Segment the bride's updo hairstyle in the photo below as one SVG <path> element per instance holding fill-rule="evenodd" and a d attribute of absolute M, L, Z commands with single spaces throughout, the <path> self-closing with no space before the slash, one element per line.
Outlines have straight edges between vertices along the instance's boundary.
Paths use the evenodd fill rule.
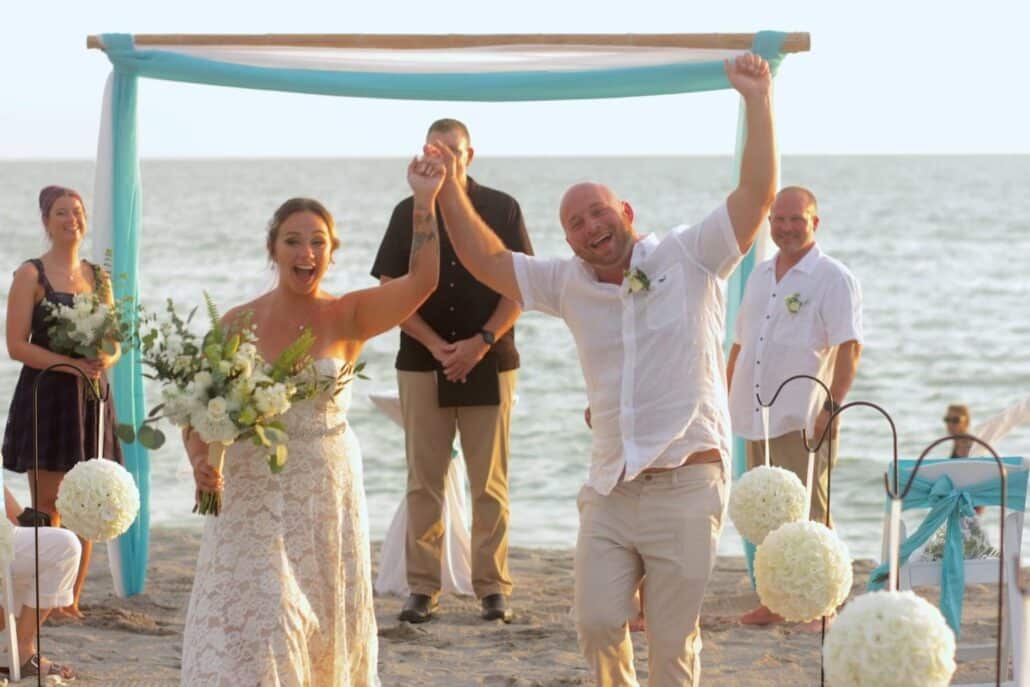
<path fill-rule="evenodd" d="M 274 250 L 280 228 L 289 217 L 298 212 L 310 212 L 321 218 L 327 226 L 332 247 L 331 252 L 339 248 L 340 242 L 336 233 L 335 222 L 331 213 L 318 201 L 310 198 L 296 197 L 288 200 L 277 208 L 268 225 L 266 246 L 270 260 L 274 260 Z"/>

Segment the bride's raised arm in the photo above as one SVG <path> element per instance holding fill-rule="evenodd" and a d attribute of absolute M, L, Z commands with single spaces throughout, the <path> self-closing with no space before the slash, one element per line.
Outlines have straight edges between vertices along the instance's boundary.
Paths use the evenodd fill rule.
<path fill-rule="evenodd" d="M 338 311 L 339 335 L 340 339 L 364 341 L 388 330 L 409 318 L 437 287 L 439 272 L 439 246 L 438 225 L 435 204 L 437 194 L 443 182 L 443 169 L 432 161 L 414 158 L 408 167 L 407 178 L 414 195 L 413 230 L 408 273 L 378 286 L 348 293 L 341 297 L 337 304 Z"/>

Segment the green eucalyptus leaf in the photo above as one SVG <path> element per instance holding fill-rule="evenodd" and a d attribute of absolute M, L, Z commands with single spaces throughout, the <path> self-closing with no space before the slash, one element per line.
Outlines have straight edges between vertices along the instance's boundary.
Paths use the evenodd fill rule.
<path fill-rule="evenodd" d="M 147 449 L 155 450 L 160 448 L 165 442 L 165 437 L 162 431 L 144 423 L 139 429 L 138 434 L 139 443 Z"/>
<path fill-rule="evenodd" d="M 132 425 L 119 423 L 115 427 L 115 434 L 122 443 L 129 444 L 133 443 L 136 437 L 136 433 Z"/>

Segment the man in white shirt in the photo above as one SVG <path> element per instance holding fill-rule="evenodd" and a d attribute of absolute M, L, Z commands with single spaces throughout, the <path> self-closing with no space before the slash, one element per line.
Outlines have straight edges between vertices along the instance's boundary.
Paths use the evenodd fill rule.
<path fill-rule="evenodd" d="M 592 416 L 593 447 L 589 476 L 579 495 L 580 527 L 576 551 L 575 609 L 581 647 L 601 686 L 637 686 L 627 622 L 637 614 L 632 600 L 638 584 L 644 576 L 650 686 L 699 685 L 700 611 L 704 589 L 714 564 L 727 494 L 729 423 L 721 342 L 725 310 L 719 282 L 729 276 L 763 224 L 774 196 L 777 164 L 771 107 L 771 73 L 764 59 L 748 53 L 726 64 L 726 75 L 745 103 L 748 124 L 739 185 L 720 206 L 698 225 L 677 227 L 665 239 L 635 233 L 632 208 L 603 185 L 588 182 L 570 187 L 562 199 L 559 217 L 576 258 L 542 259 L 508 251 L 475 213 L 456 181 L 454 156 L 443 147 L 428 145 L 425 153 L 447 167 L 447 178 L 438 200 L 450 238 L 461 261 L 477 279 L 524 306 L 564 318 L 576 341 Z"/>
<path fill-rule="evenodd" d="M 736 323 L 735 340 L 727 363 L 733 432 L 747 440 L 748 468 L 764 464 L 764 433 L 758 396 L 764 404 L 771 401 L 781 383 L 793 375 L 808 374 L 828 384 L 833 398 L 832 404 L 818 385 L 806 380 L 796 380 L 785 386 L 769 412 L 770 464 L 793 471 L 804 482 L 807 476 L 808 453 L 801 436 L 804 428 L 812 445 L 822 436 L 835 406 L 843 403 L 855 377 L 861 352 L 861 292 L 857 281 L 843 264 L 821 252 L 814 238 L 820 222 L 815 194 L 802 187 L 786 187 L 777 194 L 770 216 L 771 236 L 780 251 L 754 269 L 747 283 Z M 814 521 L 827 522 L 827 474 L 831 461 L 828 441 L 823 444 L 816 461 L 810 515 Z M 744 624 L 767 624 L 783 620 L 763 606 L 741 617 Z"/>

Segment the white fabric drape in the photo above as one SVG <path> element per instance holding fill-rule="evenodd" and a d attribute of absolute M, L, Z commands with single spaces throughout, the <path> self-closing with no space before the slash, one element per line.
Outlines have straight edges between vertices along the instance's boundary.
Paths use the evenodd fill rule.
<path fill-rule="evenodd" d="M 162 46 L 160 50 L 194 57 L 257 67 L 273 68 L 392 73 L 477 73 L 507 71 L 571 71 L 660 65 L 670 63 L 720 61 L 748 51 L 740 50 L 634 47 L 624 46 L 547 46 L 521 45 L 423 50 L 402 50 L 265 46 Z"/>
<path fill-rule="evenodd" d="M 463 456 L 458 455 L 451 460 L 446 479 L 443 513 L 444 535 L 443 550 L 441 560 L 441 583 L 443 592 L 472 596 L 470 542 L 466 494 L 467 477 Z M 405 544 L 407 520 L 406 499 L 402 497 L 386 534 L 381 548 L 378 573 L 374 583 L 375 593 L 406 596 L 409 592 L 406 574 Z M 399 396 L 395 391 L 368 395 L 375 406 L 397 424 L 403 427 Z"/>

